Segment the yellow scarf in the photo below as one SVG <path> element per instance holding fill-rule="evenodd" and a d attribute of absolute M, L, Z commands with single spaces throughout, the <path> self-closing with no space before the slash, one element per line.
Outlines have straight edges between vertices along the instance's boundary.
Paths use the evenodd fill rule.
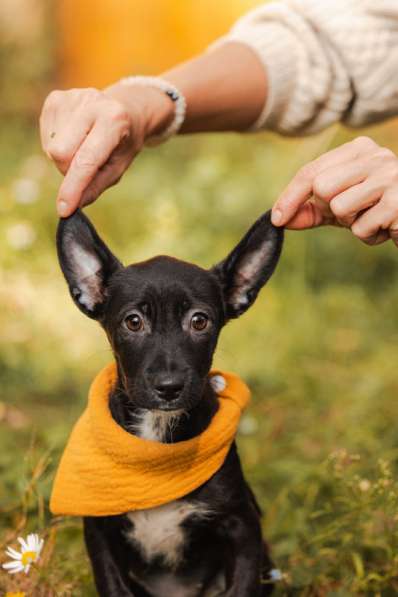
<path fill-rule="evenodd" d="M 116 381 L 116 364 L 112 363 L 103 369 L 93 381 L 89 393 L 88 406 L 72 431 L 58 468 L 53 486 L 50 507 L 53 514 L 84 516 L 101 516 L 121 514 L 130 511 L 155 507 L 185 496 L 208 480 L 222 465 L 234 439 L 241 414 L 248 402 L 250 393 L 246 385 L 234 374 L 212 371 L 210 376 L 219 375 L 224 389 L 216 391 L 219 397 L 219 408 L 208 427 L 198 437 L 173 444 L 166 444 L 136 437 L 128 433 L 113 420 L 109 408 L 109 395 Z"/>

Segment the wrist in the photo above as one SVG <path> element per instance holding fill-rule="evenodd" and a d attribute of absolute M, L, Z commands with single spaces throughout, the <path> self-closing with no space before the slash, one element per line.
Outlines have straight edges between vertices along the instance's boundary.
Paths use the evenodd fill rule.
<path fill-rule="evenodd" d="M 172 100 L 162 91 L 154 87 L 146 86 L 132 86 L 124 85 L 119 82 L 104 89 L 104 94 L 121 103 L 130 116 L 133 126 L 141 125 L 141 131 L 144 141 L 152 137 L 160 134 L 167 128 L 174 118 L 174 105 Z"/>

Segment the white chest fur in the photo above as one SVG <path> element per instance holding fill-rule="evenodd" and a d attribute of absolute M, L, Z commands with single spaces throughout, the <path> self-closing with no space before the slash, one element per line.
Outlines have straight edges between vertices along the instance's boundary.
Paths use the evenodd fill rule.
<path fill-rule="evenodd" d="M 149 410 L 142 409 L 142 411 L 136 414 L 136 422 L 130 426 L 129 430 L 139 437 L 150 440 L 161 442 L 165 440 L 167 431 L 169 431 L 172 438 L 173 435 L 173 431 L 178 422 L 179 418 L 185 414 L 185 411 L 179 410 L 169 412 L 165 411 Z"/>
<path fill-rule="evenodd" d="M 132 530 L 128 532 L 127 536 L 140 550 L 142 555 L 148 562 L 157 556 L 162 556 L 165 563 L 171 568 L 175 568 L 181 560 L 183 553 L 185 535 L 182 523 L 189 517 L 193 515 L 206 518 L 211 514 L 209 508 L 201 503 L 182 499 L 154 508 L 129 512 L 127 516 L 133 524 Z"/>

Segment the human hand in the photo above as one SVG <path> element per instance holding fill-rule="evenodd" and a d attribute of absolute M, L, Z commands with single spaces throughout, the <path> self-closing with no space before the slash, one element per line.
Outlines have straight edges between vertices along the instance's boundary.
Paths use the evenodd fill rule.
<path fill-rule="evenodd" d="M 43 149 L 65 177 L 60 187 L 57 198 L 57 209 L 60 216 L 65 217 L 71 214 L 77 209 L 95 201 L 104 190 L 117 183 L 136 155 L 142 148 L 145 140 L 164 128 L 173 116 L 173 105 L 169 98 L 160 90 L 148 87 L 130 87 L 116 84 L 103 91 L 95 89 L 75 89 L 51 92 L 45 101 L 40 118 L 40 135 Z"/>
<path fill-rule="evenodd" d="M 275 203 L 272 214 L 272 220 L 275 225 L 284 225 L 288 228 L 298 230 L 329 224 L 350 228 L 353 234 L 368 245 L 378 244 L 391 238 L 398 247 L 398 157 L 390 150 L 379 146 L 368 137 L 359 137 L 354 140 L 328 152 L 301 168 Z"/>

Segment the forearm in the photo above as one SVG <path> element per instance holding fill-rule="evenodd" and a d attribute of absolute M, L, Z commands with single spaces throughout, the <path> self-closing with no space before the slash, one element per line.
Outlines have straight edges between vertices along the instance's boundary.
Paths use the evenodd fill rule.
<path fill-rule="evenodd" d="M 163 78 L 176 86 L 186 99 L 186 117 L 180 132 L 185 133 L 234 130 L 239 131 L 249 128 L 257 118 L 265 104 L 267 87 L 265 69 L 257 56 L 247 45 L 237 42 L 229 42 L 202 54 L 160 75 Z M 147 89 L 115 83 L 106 90 L 115 99 L 122 101 L 124 105 L 134 110 L 136 102 L 140 102 L 148 113 L 144 120 L 148 123 L 146 137 L 158 134 L 165 128 L 173 116 L 173 105 L 163 92 L 156 89 Z M 141 102 L 143 93 L 146 97 L 147 102 Z"/>
<path fill-rule="evenodd" d="M 255 122 L 262 110 L 266 100 L 267 88 L 265 69 L 256 54 L 244 44 L 236 42 L 230 42 L 217 47 L 162 74 L 164 78 L 174 84 L 185 96 L 187 103 L 187 110 L 185 122 L 181 130 L 182 133 L 231 130 L 236 131 L 246 130 Z"/>
<path fill-rule="evenodd" d="M 360 126 L 398 113 L 398 80 L 395 74 L 398 61 L 398 8 L 394 0 L 379 0 L 377 6 L 370 0 L 288 0 L 261 5 L 238 21 L 230 32 L 202 55 L 164 73 L 163 77 L 176 85 L 187 98 L 187 118 L 181 132 L 260 129 L 265 128 L 284 134 L 307 134 L 316 132 L 338 121 L 343 121 L 354 126 Z M 162 110 L 156 106 L 151 121 L 161 131 Z"/>
<path fill-rule="evenodd" d="M 219 40 L 204 54 L 167 72 L 163 76 L 175 84 L 187 98 L 187 119 L 181 132 L 260 129 L 265 128 L 284 134 L 307 134 L 316 132 L 336 122 L 343 121 L 353 126 L 360 126 L 398 113 L 398 80 L 395 75 L 398 58 L 398 8 L 394 0 L 380 0 L 376 8 L 372 0 L 323 0 L 322 4 L 316 0 L 288 0 L 261 5 L 238 21 L 229 34 Z"/>

